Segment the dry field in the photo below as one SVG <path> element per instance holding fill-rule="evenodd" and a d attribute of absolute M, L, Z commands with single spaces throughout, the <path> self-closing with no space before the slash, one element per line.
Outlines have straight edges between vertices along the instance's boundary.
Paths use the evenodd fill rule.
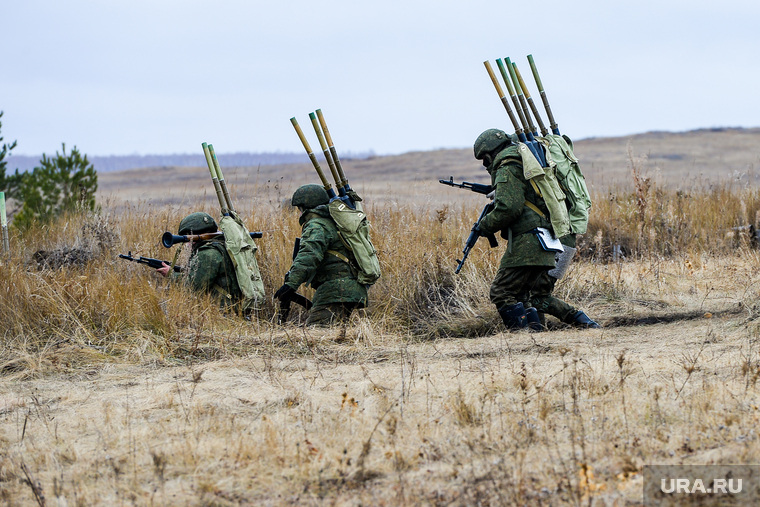
<path fill-rule="evenodd" d="M 594 216 L 576 264 L 556 292 L 604 324 L 604 329 L 578 331 L 551 321 L 549 333 L 504 333 L 495 310 L 487 301 L 488 286 L 504 248 L 476 247 L 461 275 L 452 275 L 465 235 L 485 202 L 481 196 L 431 183 L 427 197 L 414 196 L 414 177 L 364 179 L 368 166 L 350 172 L 366 195 L 384 275 L 370 293 L 371 307 L 342 328 L 327 330 L 300 326 L 303 315 L 296 310 L 287 326 L 278 326 L 271 300 L 252 323 L 218 312 L 213 302 L 166 283 L 144 267 L 114 258 L 128 250 L 152 257 L 172 257 L 157 241 L 164 230 L 174 230 L 182 215 L 199 208 L 215 213 L 204 172 L 166 169 L 157 185 L 125 172 L 101 178 L 101 214 L 70 216 L 55 224 L 12 237 L 15 252 L 0 267 L 0 502 L 15 505 L 639 505 L 644 464 L 748 464 L 760 461 L 757 427 L 760 418 L 759 253 L 743 225 L 757 224 L 760 196 L 754 186 L 730 181 L 685 191 L 655 177 L 643 161 L 625 152 L 620 182 L 596 189 Z M 229 171 L 235 199 L 251 229 L 266 231 L 258 254 L 269 293 L 280 285 L 298 229 L 295 212 L 281 206 L 308 167 L 281 167 L 282 180 L 273 179 L 268 168 Z M 428 168 L 416 177 L 434 180 L 441 153 L 411 154 L 409 164 Z M 477 165 L 458 175 L 449 165 L 441 175 L 484 181 Z M 444 157 L 455 161 L 456 149 Z"/>

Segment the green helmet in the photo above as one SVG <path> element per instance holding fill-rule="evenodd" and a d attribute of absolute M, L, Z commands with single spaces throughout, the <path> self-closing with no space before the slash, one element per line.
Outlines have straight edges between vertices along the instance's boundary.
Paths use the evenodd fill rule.
<path fill-rule="evenodd" d="M 291 199 L 291 205 L 301 207 L 306 209 L 310 209 L 320 205 L 329 203 L 329 197 L 324 187 L 316 184 L 308 184 L 300 187 L 295 191 Z"/>
<path fill-rule="evenodd" d="M 180 223 L 178 233 L 179 235 L 200 234 L 211 232 L 216 232 L 218 228 L 216 223 L 212 216 L 204 212 L 194 212 L 182 219 Z"/>
<path fill-rule="evenodd" d="M 474 144 L 474 155 L 476 159 L 483 160 L 487 154 L 493 156 L 493 155 L 510 144 L 512 143 L 512 138 L 502 130 L 498 129 L 488 129 L 479 135 Z"/>

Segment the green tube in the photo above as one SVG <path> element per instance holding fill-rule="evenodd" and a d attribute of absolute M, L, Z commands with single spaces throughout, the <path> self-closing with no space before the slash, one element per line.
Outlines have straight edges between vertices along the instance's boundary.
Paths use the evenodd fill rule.
<path fill-rule="evenodd" d="M 516 91 L 524 116 L 527 121 L 527 132 L 535 134 L 537 133 L 536 127 L 534 126 L 530 112 L 523 91 L 516 74 L 514 63 L 508 58 L 506 58 L 506 63 Z"/>
<path fill-rule="evenodd" d="M 327 162 L 334 180 L 336 187 L 339 191 L 342 187 L 340 178 L 338 174 L 337 169 L 324 136 L 316 115 L 313 111 L 309 116 L 321 147 L 322 148 L 324 157 Z"/>
<path fill-rule="evenodd" d="M 302 130 L 295 117 L 292 117 L 290 120 L 310 159 L 329 197 L 334 197 L 335 193 L 331 185 L 325 176 Z"/>
<path fill-rule="evenodd" d="M 534 61 L 532 55 L 527 56 L 535 81 L 540 93 L 540 95 L 550 123 L 550 128 L 555 135 L 560 135 L 560 133 L 557 122 L 554 118 L 550 105 L 543 86 Z"/>
<path fill-rule="evenodd" d="M 317 109 L 316 113 L 323 131 L 325 137 L 339 176 L 341 180 L 340 186 L 344 188 L 348 187 L 348 181 L 343 170 L 336 150 L 326 123 L 323 116 L 321 109 Z"/>
<path fill-rule="evenodd" d="M 213 145 L 209 144 L 208 149 L 212 159 L 213 165 L 217 175 L 218 181 L 225 199 L 227 209 L 231 211 L 235 211 L 233 206 L 231 200 L 227 186 L 219 163 L 214 150 Z"/>
<path fill-rule="evenodd" d="M 204 142 L 202 145 L 212 180 L 223 215 L 227 213 L 227 205 L 219 181 L 217 177 L 216 172 L 210 152 L 208 144 Z"/>

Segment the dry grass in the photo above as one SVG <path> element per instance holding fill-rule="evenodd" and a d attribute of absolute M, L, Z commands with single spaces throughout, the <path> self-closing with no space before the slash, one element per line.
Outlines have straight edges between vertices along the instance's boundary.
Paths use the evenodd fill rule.
<path fill-rule="evenodd" d="M 439 188 L 419 205 L 375 199 L 372 185 L 366 188 L 376 245 L 381 253 L 383 277 L 371 291 L 371 307 L 341 329 L 302 328 L 299 310 L 286 326 L 278 326 L 271 300 L 252 322 L 219 313 L 213 301 L 167 283 L 148 268 L 116 259 L 116 254 L 130 250 L 149 257 L 172 258 L 157 240 L 190 210 L 191 194 L 161 205 L 114 203 L 99 215 L 76 215 L 13 239 L 14 253 L 0 265 L 0 499 L 10 505 L 163 505 L 342 504 L 355 505 L 634 504 L 641 501 L 642 467 L 646 464 L 752 463 L 760 459 L 755 428 L 760 417 L 758 319 L 760 256 L 747 235 L 731 228 L 756 222 L 759 203 L 756 189 L 725 186 L 683 193 L 663 187 L 630 155 L 629 175 L 638 172 L 629 191 L 598 192 L 590 230 L 580 258 L 556 292 L 606 325 L 602 330 L 576 331 L 552 322 L 551 333 L 504 333 L 486 294 L 503 248 L 476 247 L 461 275 L 452 274 L 464 237 L 485 201 L 473 194 L 458 202 L 453 189 Z M 296 213 L 280 206 L 288 191 L 262 181 L 235 188 L 237 204 L 251 229 L 266 231 L 258 254 L 269 293 L 281 283 L 298 229 Z M 64 267 L 39 269 L 32 253 L 39 250 L 77 252 Z"/>

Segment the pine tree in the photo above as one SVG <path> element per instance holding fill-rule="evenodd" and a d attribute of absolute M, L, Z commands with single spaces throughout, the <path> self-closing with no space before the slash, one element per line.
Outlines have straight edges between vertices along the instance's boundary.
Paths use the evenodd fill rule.
<path fill-rule="evenodd" d="M 97 174 L 91 163 L 74 147 L 68 156 L 63 143 L 61 155 L 57 152 L 55 158 L 48 158 L 44 154 L 39 167 L 35 167 L 32 172 L 23 173 L 17 198 L 23 201 L 23 207 L 14 220 L 14 225 L 22 229 L 27 227 L 35 221 L 47 222 L 66 212 L 95 209 L 95 193 L 97 189 Z"/>

